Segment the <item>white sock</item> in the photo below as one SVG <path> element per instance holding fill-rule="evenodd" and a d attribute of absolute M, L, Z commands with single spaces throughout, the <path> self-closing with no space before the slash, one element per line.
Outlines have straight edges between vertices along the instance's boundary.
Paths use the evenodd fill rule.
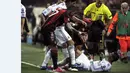
<path fill-rule="evenodd" d="M 62 52 L 64 56 L 64 58 L 68 58 L 69 56 L 68 49 L 66 48 L 62 48 Z"/>
<path fill-rule="evenodd" d="M 47 49 L 48 49 L 46 45 L 45 47 L 44 45 L 43 50 L 45 53 L 46 54 L 47 53 Z"/>
<path fill-rule="evenodd" d="M 76 62 L 75 61 L 75 50 L 73 49 L 75 49 L 74 45 L 72 45 L 68 47 L 68 51 L 71 59 L 71 63 L 73 66 Z"/>
<path fill-rule="evenodd" d="M 108 56 L 109 54 L 107 49 L 105 49 L 105 56 Z"/>
<path fill-rule="evenodd" d="M 44 46 L 44 49 L 46 55 L 49 50 L 48 46 Z"/>
<path fill-rule="evenodd" d="M 43 60 L 42 66 L 46 66 L 48 62 L 51 57 L 50 55 L 51 53 L 50 49 L 45 55 L 44 62 Z"/>

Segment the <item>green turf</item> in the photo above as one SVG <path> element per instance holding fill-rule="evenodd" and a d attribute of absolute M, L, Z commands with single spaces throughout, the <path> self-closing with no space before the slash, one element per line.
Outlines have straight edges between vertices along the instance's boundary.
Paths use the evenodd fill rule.
<path fill-rule="evenodd" d="M 31 63 L 37 65 L 41 65 L 42 62 L 44 58 L 44 53 L 43 48 L 39 45 L 33 45 L 33 46 L 28 44 L 22 43 L 21 48 L 21 52 L 22 56 L 21 60 L 25 62 Z M 130 60 L 128 64 L 120 63 L 122 62 L 118 61 L 114 63 L 113 62 L 112 68 L 110 73 L 130 73 Z M 25 64 L 21 64 L 22 68 L 21 66 L 21 73 L 48 73 L 50 72 L 43 70 L 38 69 L 40 68 L 33 67 Z M 63 54 L 62 56 L 60 49 L 59 52 L 59 57 L 58 57 L 60 61 L 63 57 Z M 89 71 L 85 72 L 87 71 L 83 72 L 85 71 L 81 71 L 77 73 L 93 73 L 91 72 L 87 72 Z M 74 72 L 66 72 L 69 73 L 76 73 Z M 51 61 L 48 63 L 51 64 Z"/>

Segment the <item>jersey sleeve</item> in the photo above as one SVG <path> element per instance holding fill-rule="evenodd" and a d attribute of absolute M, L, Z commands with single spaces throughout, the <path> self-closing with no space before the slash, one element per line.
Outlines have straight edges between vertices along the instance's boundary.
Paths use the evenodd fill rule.
<path fill-rule="evenodd" d="M 86 17 L 87 16 L 90 14 L 91 9 L 93 5 L 94 4 L 91 4 L 85 8 L 83 13 Z"/>
<path fill-rule="evenodd" d="M 118 20 L 118 12 L 117 12 L 112 19 L 112 21 L 110 25 L 109 24 L 108 32 L 110 32 L 111 33 L 113 29 L 115 24 Z"/>
<path fill-rule="evenodd" d="M 44 9 L 42 13 L 44 16 L 47 16 L 52 12 L 51 7 L 47 7 L 49 8 Z"/>
<path fill-rule="evenodd" d="M 104 6 L 104 14 L 106 15 L 107 19 L 112 19 L 112 14 L 108 7 L 106 6 Z"/>
<path fill-rule="evenodd" d="M 21 8 L 21 17 L 26 17 L 26 10 L 25 6 L 22 5 Z"/>

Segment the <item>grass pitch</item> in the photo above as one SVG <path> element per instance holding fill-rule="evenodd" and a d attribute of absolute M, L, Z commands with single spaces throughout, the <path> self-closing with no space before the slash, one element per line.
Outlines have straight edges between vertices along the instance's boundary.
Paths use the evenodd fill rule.
<path fill-rule="evenodd" d="M 21 56 L 22 54 L 21 61 L 21 73 L 51 73 L 49 72 L 44 70 L 40 70 L 38 67 L 39 66 L 41 65 L 44 58 L 44 53 L 46 52 L 44 52 L 42 47 L 39 45 L 31 45 L 24 43 L 22 43 L 21 48 Z M 113 63 L 111 71 L 108 73 L 130 73 L 130 60 L 128 64 L 125 64 L 119 61 L 118 61 L 114 63 Z M 60 60 L 64 57 L 63 56 L 61 52 L 61 50 L 59 50 L 58 55 L 58 60 Z M 85 71 L 80 71 L 78 72 L 76 73 L 91 73 L 93 72 Z M 65 73 L 75 73 L 77 72 L 72 72 L 68 71 Z M 50 65 L 51 63 L 51 59 L 49 63 Z M 102 72 L 97 72 L 100 73 Z M 36 65 L 37 67 L 35 67 Z"/>

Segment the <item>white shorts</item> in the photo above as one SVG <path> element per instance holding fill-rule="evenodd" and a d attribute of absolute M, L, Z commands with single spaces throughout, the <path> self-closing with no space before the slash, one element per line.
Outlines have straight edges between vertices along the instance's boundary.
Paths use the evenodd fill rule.
<path fill-rule="evenodd" d="M 57 44 L 58 46 L 62 46 L 63 44 L 64 43 L 65 43 L 70 40 L 72 40 L 71 36 L 67 33 L 64 27 L 65 26 L 58 26 L 60 27 L 56 27 L 55 31 L 54 31 L 56 39 Z"/>
<path fill-rule="evenodd" d="M 87 56 L 83 53 L 77 58 L 76 57 L 76 62 L 79 66 L 80 64 L 80 68 L 81 67 L 85 70 L 90 70 L 90 61 Z"/>

